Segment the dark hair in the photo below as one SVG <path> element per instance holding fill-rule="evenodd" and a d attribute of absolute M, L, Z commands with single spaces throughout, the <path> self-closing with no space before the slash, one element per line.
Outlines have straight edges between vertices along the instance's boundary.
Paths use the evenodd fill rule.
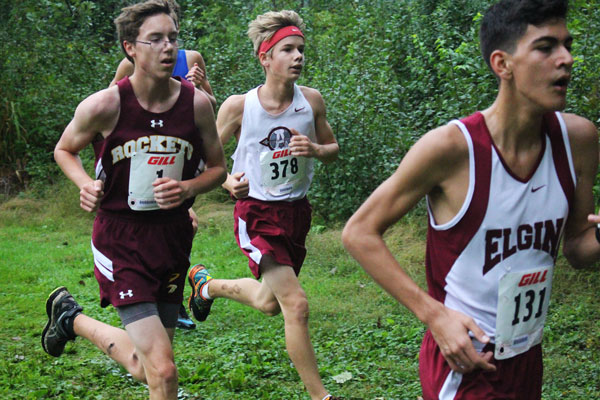
<path fill-rule="evenodd" d="M 139 3 L 123 8 L 120 15 L 114 20 L 117 30 L 119 43 L 128 60 L 132 62 L 134 61 L 127 53 L 123 44 L 124 41 L 134 43 L 139 33 L 139 29 L 147 18 L 162 13 L 169 15 L 174 21 L 176 26 L 178 26 L 178 19 L 179 5 L 173 0 L 147 0 L 147 1 Z"/>
<path fill-rule="evenodd" d="M 490 57 L 493 51 L 499 49 L 510 53 L 514 51 L 517 42 L 526 32 L 528 25 L 538 26 L 554 19 L 566 19 L 568 7 L 568 0 L 502 0 L 488 8 L 483 18 L 479 33 L 482 56 L 490 69 Z"/>

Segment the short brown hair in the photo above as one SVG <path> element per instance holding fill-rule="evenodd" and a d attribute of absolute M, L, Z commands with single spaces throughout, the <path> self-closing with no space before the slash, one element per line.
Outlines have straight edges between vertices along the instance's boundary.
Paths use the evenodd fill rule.
<path fill-rule="evenodd" d="M 114 20 L 117 30 L 119 43 L 128 60 L 134 62 L 132 58 L 127 53 L 123 44 L 124 40 L 133 44 L 139 34 L 139 30 L 141 26 L 148 17 L 163 13 L 169 15 L 174 21 L 176 26 L 178 26 L 178 20 L 179 6 L 175 0 L 147 0 L 147 1 L 139 3 L 123 8 L 120 15 Z"/>

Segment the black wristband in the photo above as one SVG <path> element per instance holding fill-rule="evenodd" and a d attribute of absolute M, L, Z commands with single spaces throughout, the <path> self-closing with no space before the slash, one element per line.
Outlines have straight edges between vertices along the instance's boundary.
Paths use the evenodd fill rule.
<path fill-rule="evenodd" d="M 600 224 L 598 224 L 596 225 L 595 234 L 596 239 L 600 244 Z"/>

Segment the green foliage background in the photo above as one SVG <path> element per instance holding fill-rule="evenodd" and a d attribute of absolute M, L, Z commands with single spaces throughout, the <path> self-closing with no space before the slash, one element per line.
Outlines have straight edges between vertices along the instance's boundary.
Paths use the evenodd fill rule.
<path fill-rule="evenodd" d="M 72 185 L 57 185 L 49 203 L 12 197 L 14 187 L 42 190 L 62 176 L 52 159 L 52 149 L 81 99 L 107 86 L 121 57 L 112 21 L 130 0 L 0 0 L 0 229 L 0 276 L 12 278 L 0 280 L 0 303 L 7 315 L 0 327 L 0 398 L 145 398 L 147 389 L 123 378 L 124 374 L 84 340 L 68 347 L 69 357 L 49 361 L 39 347 L 39 331 L 44 322 L 45 291 L 60 282 L 77 292 L 79 300 L 99 319 L 117 324 L 116 312 L 98 308 L 96 283 L 90 270 L 89 240 L 90 216 L 82 213 L 75 202 L 59 200 L 77 198 Z M 492 1 L 484 0 L 182 0 L 182 33 L 187 48 L 201 50 L 219 104 L 232 94 L 243 93 L 264 81 L 245 33 L 249 21 L 264 11 L 287 8 L 299 11 L 307 24 L 307 64 L 299 83 L 318 88 L 326 99 L 329 120 L 341 146 L 340 160 L 330 165 L 320 165 L 310 194 L 316 212 L 325 220 L 344 220 L 384 178 L 391 174 L 411 144 L 427 130 L 491 104 L 497 84 L 479 55 L 477 33 L 480 14 Z M 302 280 L 311 300 L 312 335 L 325 383 L 347 397 L 413 399 L 419 395 L 416 357 L 424 326 L 376 286 L 345 253 L 339 241 L 340 232 L 315 224 L 309 238 L 310 256 Z M 197 334 L 177 334 L 175 345 L 184 398 L 195 398 L 202 393 L 219 398 L 299 398 L 305 394 L 283 348 L 282 319 L 267 319 L 232 302 L 222 302 Z M 570 270 L 560 257 L 555 293 L 546 328 L 544 399 L 591 399 L 599 394 L 598 275 Z M 576 60 L 568 108 L 600 125 L 600 7 L 597 0 L 572 0 L 569 26 L 575 39 L 573 50 Z M 222 276 L 248 276 L 231 234 L 229 204 L 228 208 L 217 216 L 201 211 L 201 228 L 194 247 L 193 260 L 210 261 L 209 268 Z M 422 285 L 423 230 L 405 237 L 406 225 L 386 237 L 393 250 Z M 355 377 L 345 384 L 337 384 L 332 377 L 350 371 Z M 86 152 L 83 160 L 89 164 L 92 152 Z"/>
<path fill-rule="evenodd" d="M 496 82 L 479 55 L 477 33 L 480 15 L 492 1 L 480 0 L 353 0 L 235 0 L 227 1 L 181 0 L 182 14 L 181 32 L 187 48 L 200 50 L 207 64 L 209 77 L 219 104 L 230 95 L 242 93 L 263 82 L 263 73 L 252 56 L 252 46 L 245 34 L 247 23 L 259 14 L 272 9 L 294 9 L 302 15 L 307 25 L 307 64 L 299 83 L 319 89 L 325 98 L 329 119 L 341 147 L 340 160 L 332 165 L 319 165 L 310 196 L 316 211 L 324 220 L 342 220 L 348 217 L 378 184 L 391 174 L 411 144 L 429 129 L 488 106 L 494 99 Z M 52 149 L 78 103 L 88 95 L 107 86 L 122 55 L 117 44 L 112 21 L 122 7 L 132 1 L 106 0 L 100 2 L 76 0 L 0 0 L 0 178 L 0 196 L 7 196 L 11 185 L 42 187 L 55 180 L 58 170 L 52 160 Z M 575 40 L 573 51 L 576 59 L 568 109 L 600 124 L 600 8 L 597 0 L 572 0 L 569 25 Z"/>

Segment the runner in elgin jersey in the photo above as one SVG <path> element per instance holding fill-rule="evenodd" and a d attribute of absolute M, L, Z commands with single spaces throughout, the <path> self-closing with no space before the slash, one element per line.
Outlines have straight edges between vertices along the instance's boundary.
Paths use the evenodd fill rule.
<path fill-rule="evenodd" d="M 592 190 L 598 163 L 598 139 L 596 129 L 591 122 L 579 116 L 563 113 L 573 60 L 571 53 L 572 38 L 566 26 L 567 0 L 502 0 L 489 9 L 482 20 L 480 35 L 482 55 L 500 83 L 496 101 L 487 109 L 428 132 L 409 151 L 394 174 L 375 191 L 349 220 L 343 232 L 344 246 L 382 287 L 414 313 L 428 327 L 420 353 L 420 375 L 424 399 L 540 399 L 542 384 L 542 333 L 548 309 L 555 262 L 561 237 L 565 238 L 563 253 L 575 268 L 592 263 L 600 259 L 600 246 Z M 418 287 L 397 262 L 382 239 L 383 232 L 406 213 L 425 195 L 427 199 L 429 218 L 426 257 L 427 293 Z"/>
<path fill-rule="evenodd" d="M 293 11 L 263 13 L 250 23 L 248 34 L 254 45 L 254 50 L 266 75 L 265 83 L 245 94 L 231 96 L 222 105 L 217 118 L 217 127 L 222 143 L 226 143 L 235 135 L 238 146 L 233 155 L 233 169 L 223 186 L 237 199 L 234 212 L 234 230 L 240 248 L 248 258 L 251 271 L 260 282 L 251 278 L 234 280 L 212 279 L 203 265 L 195 265 L 188 274 L 193 290 L 190 300 L 190 306 L 195 318 L 201 321 L 206 319 L 214 298 L 222 297 L 234 300 L 259 310 L 268 315 L 283 313 L 287 350 L 311 398 L 320 400 L 331 398 L 324 387 L 319 374 L 314 351 L 308 334 L 308 301 L 297 277 L 306 254 L 305 239 L 310 227 L 311 208 L 306 197 L 313 175 L 313 163 L 315 158 L 323 162 L 330 162 L 336 159 L 339 149 L 326 117 L 324 101 L 317 90 L 296 85 L 304 64 L 304 40 L 302 19 Z"/>
<path fill-rule="evenodd" d="M 59 287 L 50 294 L 46 304 L 48 321 L 42 333 L 42 344 L 45 351 L 56 358 L 62 354 L 67 341 L 82 336 L 120 364 L 135 378 L 148 384 L 151 399 L 177 399 L 178 378 L 172 347 L 172 340 L 183 293 L 193 236 L 192 224 L 188 211 L 196 196 L 220 185 L 227 178 L 222 147 L 217 134 L 211 102 L 206 95 L 184 80 L 171 78 L 179 43 L 177 27 L 170 1 L 150 0 L 124 8 L 115 22 L 121 45 L 127 57 L 135 63 L 134 73 L 114 86 L 91 95 L 77 107 L 74 118 L 67 126 L 55 148 L 55 159 L 64 172 L 80 189 L 80 206 L 89 213 L 97 210 L 91 243 L 102 306 L 114 305 L 126 329 L 110 326 L 87 316 L 65 287 Z M 77 154 L 100 133 L 104 139 L 95 181 L 85 171 Z M 202 159 L 206 167 L 198 176 L 197 171 Z"/>

